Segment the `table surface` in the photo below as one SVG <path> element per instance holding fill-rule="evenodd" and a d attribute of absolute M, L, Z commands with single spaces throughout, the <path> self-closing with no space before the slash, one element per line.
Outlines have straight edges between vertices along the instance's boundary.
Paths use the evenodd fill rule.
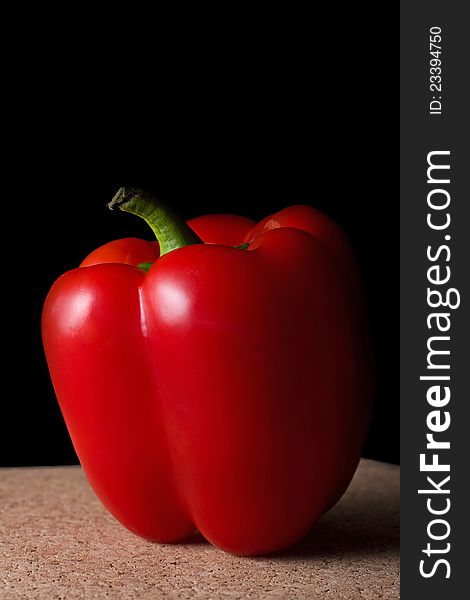
<path fill-rule="evenodd" d="M 331 600 L 390 599 L 399 597 L 399 467 L 363 459 L 347 492 L 336 506 L 320 520 L 303 541 L 282 555 L 253 558 L 236 557 L 220 551 L 197 536 L 183 544 L 163 545 L 147 542 L 124 529 L 98 502 L 79 467 L 48 467 L 0 469 L 0 599 L 6 600 L 18 598 L 37 599 L 165 598 L 198 599 L 307 599 L 326 598 Z"/>

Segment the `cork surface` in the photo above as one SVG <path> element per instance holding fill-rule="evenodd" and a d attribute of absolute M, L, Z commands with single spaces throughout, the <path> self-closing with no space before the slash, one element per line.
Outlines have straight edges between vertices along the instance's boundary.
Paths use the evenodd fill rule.
<path fill-rule="evenodd" d="M 339 503 L 319 521 L 303 541 L 282 555 L 257 558 L 242 558 L 228 555 L 195 536 L 185 544 L 159 545 L 142 540 L 126 530 L 106 512 L 92 492 L 79 467 L 0 469 L 0 599 L 83 599 L 128 598 L 151 599 L 165 598 L 184 599 L 310 599 L 325 598 L 330 600 L 385 599 L 399 598 L 399 467 L 363 460 L 348 491 Z"/>

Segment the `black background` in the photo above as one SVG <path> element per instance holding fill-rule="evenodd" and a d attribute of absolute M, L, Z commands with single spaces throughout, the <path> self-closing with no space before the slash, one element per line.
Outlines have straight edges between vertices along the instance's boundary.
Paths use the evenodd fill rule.
<path fill-rule="evenodd" d="M 306 203 L 324 210 L 343 226 L 356 250 L 364 275 L 379 375 L 374 417 L 364 455 L 393 462 L 399 461 L 398 322 L 398 175 L 395 169 L 398 123 L 387 76 L 378 69 L 372 49 L 382 44 L 380 34 L 361 29 L 354 34 L 354 64 L 345 64 L 344 53 L 332 53 L 325 37 L 321 57 L 311 35 L 299 35 L 289 44 L 280 33 L 267 43 L 249 51 L 236 35 L 214 47 L 200 40 L 180 56 L 166 48 L 164 55 L 152 47 L 153 70 L 119 56 L 107 61 L 106 50 L 92 73 L 80 54 L 71 54 L 63 67 L 47 68 L 32 56 L 28 72 L 21 75 L 6 124 L 9 128 L 2 201 L 4 240 L 3 311 L 6 355 L 1 411 L 0 466 L 76 463 L 76 459 L 49 380 L 40 337 L 40 316 L 46 292 L 61 273 L 78 265 L 84 256 L 100 244 L 119 237 L 135 236 L 152 239 L 143 221 L 105 209 L 119 185 L 128 184 L 150 188 L 185 218 L 212 212 L 232 212 L 259 219 L 292 203 Z M 346 52 L 349 45 L 343 34 L 348 30 L 347 17 L 342 27 L 331 32 Z"/>

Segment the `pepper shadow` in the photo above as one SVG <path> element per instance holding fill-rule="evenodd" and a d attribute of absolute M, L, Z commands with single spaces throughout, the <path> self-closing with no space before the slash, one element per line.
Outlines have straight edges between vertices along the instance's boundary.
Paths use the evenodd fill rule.
<path fill-rule="evenodd" d="M 395 551 L 399 553 L 400 539 L 400 495 L 398 479 L 399 475 L 399 467 L 390 467 L 390 474 L 394 484 L 381 487 L 379 482 L 371 489 L 367 487 L 360 489 L 356 486 L 346 494 L 340 502 L 319 520 L 302 540 L 284 552 L 272 555 L 273 558 L 319 557 L 323 558 L 345 556 L 353 554 L 362 556 L 383 554 Z"/>

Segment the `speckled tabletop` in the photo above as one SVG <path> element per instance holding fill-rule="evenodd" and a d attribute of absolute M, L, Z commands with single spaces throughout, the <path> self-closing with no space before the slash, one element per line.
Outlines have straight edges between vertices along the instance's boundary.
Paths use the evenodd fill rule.
<path fill-rule="evenodd" d="M 0 469 L 0 599 L 81 599 L 128 598 L 151 599 L 165 598 L 184 599 L 307 599 L 326 598 L 331 600 L 390 599 L 399 597 L 399 467 L 363 460 L 348 491 L 336 507 L 323 517 L 301 543 L 282 555 L 257 558 L 242 558 L 229 555 L 213 547 L 197 536 L 181 545 L 159 545 L 142 540 L 126 530 L 106 512 L 92 492 L 79 467 Z"/>

